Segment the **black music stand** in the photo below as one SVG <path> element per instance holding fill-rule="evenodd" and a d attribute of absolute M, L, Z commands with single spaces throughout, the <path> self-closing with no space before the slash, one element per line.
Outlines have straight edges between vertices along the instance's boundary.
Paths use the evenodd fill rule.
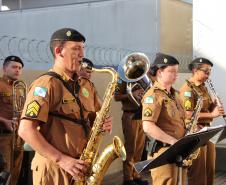
<path fill-rule="evenodd" d="M 184 158 L 185 159 L 193 152 L 200 147 L 206 144 L 206 142 L 218 133 L 218 132 L 223 130 L 226 126 L 218 126 L 220 127 L 208 128 L 207 130 L 186 136 L 179 140 L 173 145 L 169 148 L 166 151 L 156 158 L 152 160 L 148 160 L 139 162 L 134 165 L 136 171 L 139 173 L 167 164 L 171 164 L 175 162 L 178 167 L 180 173 L 182 170 L 182 166 Z M 178 178 L 180 178 L 179 182 L 181 182 L 182 176 L 181 172 Z"/>
<path fill-rule="evenodd" d="M 225 126 L 223 130 L 219 132 L 219 136 L 216 141 L 216 143 L 218 143 L 224 139 L 226 138 L 226 126 L 224 125 Z"/>

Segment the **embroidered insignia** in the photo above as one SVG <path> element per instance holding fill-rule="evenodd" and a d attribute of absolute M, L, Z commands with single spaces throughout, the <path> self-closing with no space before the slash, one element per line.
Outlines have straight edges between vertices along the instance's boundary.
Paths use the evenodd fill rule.
<path fill-rule="evenodd" d="M 149 108 L 148 108 L 144 110 L 144 115 L 145 117 L 149 117 L 152 116 L 152 110 Z"/>
<path fill-rule="evenodd" d="M 116 86 L 115 91 L 115 92 L 119 92 L 120 91 L 120 87 L 118 86 Z"/>
<path fill-rule="evenodd" d="M 33 101 L 27 105 L 27 107 L 25 115 L 28 117 L 33 118 L 37 118 L 38 115 L 40 110 L 40 104 L 36 101 L 35 100 Z"/>
<path fill-rule="evenodd" d="M 47 88 L 43 87 L 35 87 L 34 94 L 32 95 L 37 96 L 45 97 L 47 92 Z"/>
<path fill-rule="evenodd" d="M 187 110 L 191 109 L 192 105 L 191 101 L 190 100 L 186 100 L 184 104 L 185 109 Z"/>
<path fill-rule="evenodd" d="M 70 32 L 72 31 L 67 31 L 66 34 L 69 38 L 70 37 L 72 33 Z"/>
<path fill-rule="evenodd" d="M 200 62 L 201 64 L 203 61 L 201 57 Z"/>
<path fill-rule="evenodd" d="M 63 104 L 67 104 L 70 103 L 75 102 L 75 99 L 73 98 L 69 99 L 63 99 L 62 102 Z"/>
<path fill-rule="evenodd" d="M 187 91 L 185 93 L 184 91 L 184 96 L 187 97 L 191 97 L 191 92 Z"/>
<path fill-rule="evenodd" d="M 162 62 L 167 63 L 168 62 L 167 58 L 164 58 L 164 61 Z"/>
<path fill-rule="evenodd" d="M 145 98 L 144 103 L 148 104 L 152 104 L 154 102 L 154 98 L 151 96 L 149 96 Z"/>
<path fill-rule="evenodd" d="M 86 88 L 82 88 L 82 93 L 85 97 L 89 97 L 89 93 L 87 89 Z"/>

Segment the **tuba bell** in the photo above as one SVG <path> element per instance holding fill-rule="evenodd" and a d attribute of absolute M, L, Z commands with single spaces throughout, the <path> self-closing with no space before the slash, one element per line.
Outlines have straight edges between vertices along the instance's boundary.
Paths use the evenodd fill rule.
<path fill-rule="evenodd" d="M 124 57 L 120 63 L 118 67 L 118 70 L 119 76 L 123 81 L 127 82 L 127 93 L 128 93 L 131 100 L 139 107 L 140 107 L 140 103 L 136 100 L 132 93 L 133 90 L 135 86 L 137 86 L 141 87 L 144 91 L 145 92 L 152 86 L 152 82 L 151 81 L 147 75 L 148 72 L 150 67 L 150 62 L 147 56 L 143 53 L 138 52 L 134 52 Z"/>

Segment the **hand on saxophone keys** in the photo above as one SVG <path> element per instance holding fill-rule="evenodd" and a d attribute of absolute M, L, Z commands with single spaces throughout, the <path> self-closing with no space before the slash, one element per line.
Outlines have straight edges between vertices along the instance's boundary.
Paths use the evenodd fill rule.
<path fill-rule="evenodd" d="M 84 177 L 86 173 L 88 168 L 88 164 L 85 161 L 78 159 L 73 158 L 69 156 L 63 154 L 57 162 L 58 165 L 72 176 L 76 180 L 78 180 Z"/>
<path fill-rule="evenodd" d="M 111 133 L 112 131 L 112 116 L 106 116 L 105 120 L 103 121 L 103 125 L 102 129 L 104 132 L 108 132 Z"/>

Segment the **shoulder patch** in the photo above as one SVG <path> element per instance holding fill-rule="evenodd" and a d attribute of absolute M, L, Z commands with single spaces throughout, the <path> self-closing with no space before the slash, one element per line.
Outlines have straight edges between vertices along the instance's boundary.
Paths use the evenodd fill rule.
<path fill-rule="evenodd" d="M 89 92 L 86 88 L 82 88 L 82 92 L 83 96 L 88 97 L 89 97 Z"/>
<path fill-rule="evenodd" d="M 147 96 L 144 101 L 145 104 L 152 104 L 154 101 L 154 97 L 152 96 Z"/>
<path fill-rule="evenodd" d="M 33 118 L 37 118 L 38 115 L 40 110 L 40 104 L 36 101 L 35 100 L 31 102 L 27 105 L 26 113 L 24 114 L 28 117 Z"/>
<path fill-rule="evenodd" d="M 144 114 L 142 114 L 146 117 L 148 117 L 152 116 L 152 110 L 150 108 L 146 108 L 144 111 Z"/>
<path fill-rule="evenodd" d="M 45 97 L 47 92 L 47 88 L 43 87 L 35 87 L 35 89 L 33 95 L 36 96 L 40 96 L 44 98 Z"/>
<path fill-rule="evenodd" d="M 190 91 L 185 91 L 184 94 L 185 97 L 191 97 L 191 95 L 192 95 Z"/>
<path fill-rule="evenodd" d="M 191 101 L 188 99 L 184 102 L 184 106 L 186 110 L 187 110 L 191 109 L 192 105 Z"/>

